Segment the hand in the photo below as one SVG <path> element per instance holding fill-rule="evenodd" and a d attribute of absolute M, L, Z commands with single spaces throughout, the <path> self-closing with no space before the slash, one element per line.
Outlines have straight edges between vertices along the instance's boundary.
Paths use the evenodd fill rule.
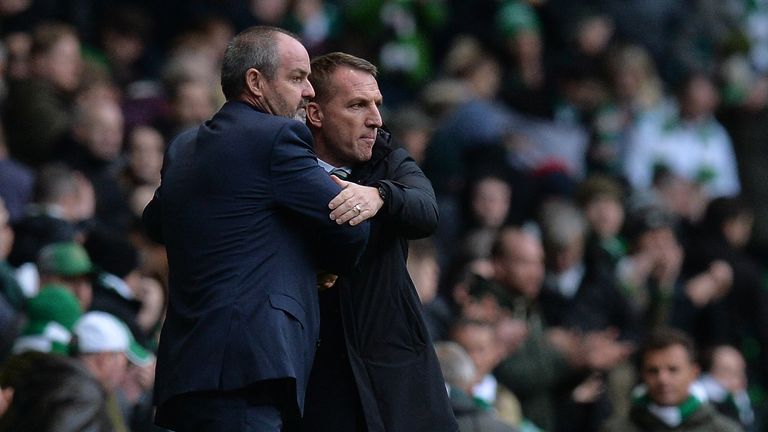
<path fill-rule="evenodd" d="M 695 276 L 688 281 L 685 286 L 685 293 L 696 307 L 701 308 L 714 301 L 722 297 L 730 291 L 733 279 L 733 270 L 729 264 L 721 260 L 717 260 L 712 263 L 707 271 L 701 273 Z"/>
<path fill-rule="evenodd" d="M 336 282 L 339 276 L 337 275 L 323 271 L 319 271 L 317 275 L 317 288 L 319 291 L 323 291 L 332 287 Z"/>
<path fill-rule="evenodd" d="M 77 199 L 69 209 L 68 212 L 68 220 L 75 222 L 84 221 L 94 217 L 96 204 L 95 191 L 91 182 L 82 174 L 78 172 L 75 175 L 76 195 Z"/>
<path fill-rule="evenodd" d="M 581 349 L 581 335 L 575 331 L 561 327 L 551 327 L 545 331 L 545 335 L 547 342 L 555 348 L 559 352 L 573 365 L 581 366 L 584 361 Z"/>
<path fill-rule="evenodd" d="M 571 397 L 574 402 L 582 404 L 595 402 L 605 391 L 606 385 L 600 373 L 593 373 L 583 381 L 576 387 L 572 390 Z"/>
<path fill-rule="evenodd" d="M 504 358 L 513 353 L 524 344 L 528 337 L 529 333 L 528 325 L 524 320 L 505 316 L 500 319 L 497 323 L 495 329 L 497 341 L 499 344 L 499 348 L 502 354 L 500 358 Z"/>
<path fill-rule="evenodd" d="M 607 370 L 616 366 L 627 359 L 635 349 L 634 345 L 630 342 L 618 340 L 619 332 L 614 329 L 605 329 L 607 330 L 593 331 L 586 334 L 582 343 L 582 351 L 584 355 L 586 366 L 594 370 Z"/>
<path fill-rule="evenodd" d="M 342 180 L 334 176 L 330 177 L 343 189 L 340 193 L 330 201 L 329 207 L 332 211 L 330 214 L 330 218 L 340 225 L 348 222 L 353 226 L 375 216 L 383 205 L 383 201 L 379 195 L 377 188 L 373 187 L 364 186 Z"/>
<path fill-rule="evenodd" d="M 654 274 L 662 287 L 673 287 L 680 274 L 684 255 L 681 247 L 677 244 L 672 244 L 658 250 L 659 255 L 657 256 L 658 260 L 656 265 Z"/>
<path fill-rule="evenodd" d="M 156 361 L 153 359 L 151 362 L 144 366 L 136 367 L 135 370 L 136 374 L 135 378 L 137 383 L 143 391 L 148 391 L 152 389 L 154 385 L 155 378 Z"/>
<path fill-rule="evenodd" d="M 2 199 L 0 199 L 0 261 L 5 260 L 10 253 L 14 239 L 14 233 L 10 225 L 9 214 L 4 205 Z"/>

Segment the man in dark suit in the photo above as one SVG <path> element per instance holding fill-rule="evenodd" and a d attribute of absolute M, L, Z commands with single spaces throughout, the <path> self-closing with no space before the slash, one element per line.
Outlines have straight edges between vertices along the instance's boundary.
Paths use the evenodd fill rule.
<path fill-rule="evenodd" d="M 345 190 L 329 204 L 334 210 L 330 216 L 344 221 L 349 216 L 351 225 L 371 217 L 371 237 L 359 265 L 351 272 L 340 277 L 334 286 L 321 292 L 321 342 L 311 375 L 302 427 L 307 432 L 387 431 L 398 432 L 452 432 L 458 430 L 439 365 L 422 316 L 419 299 L 406 268 L 408 240 L 430 235 L 437 227 L 438 219 L 436 200 L 429 181 L 404 149 L 393 149 L 383 129 L 379 108 L 382 98 L 376 79 L 376 68 L 367 61 L 342 53 L 331 53 L 313 60 L 311 80 L 317 96 L 307 107 L 307 122 L 312 132 L 319 161 L 327 170 L 344 169 L 351 171 L 350 182 L 339 181 Z"/>
<path fill-rule="evenodd" d="M 162 174 L 162 183 L 143 215 L 149 233 L 166 244 L 169 266 L 170 297 L 166 319 L 160 339 L 155 390 L 156 424 L 178 431 L 268 431 L 291 430 L 303 407 L 304 394 L 318 340 L 319 316 L 316 283 L 317 268 L 340 273 L 354 266 L 367 241 L 368 223 L 351 226 L 330 220 L 328 204 L 341 190 L 319 166 L 311 147 L 311 136 L 306 126 L 293 118 L 302 116 L 307 99 L 315 95 L 307 77 L 311 71 L 307 52 L 295 36 L 277 28 L 253 27 L 236 36 L 226 50 L 222 68 L 222 87 L 227 101 L 211 120 L 178 136 L 168 147 Z"/>

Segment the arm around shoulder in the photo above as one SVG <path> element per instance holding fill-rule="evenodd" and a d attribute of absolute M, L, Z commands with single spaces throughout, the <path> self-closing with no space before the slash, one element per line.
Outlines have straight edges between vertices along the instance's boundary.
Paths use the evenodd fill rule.
<path fill-rule="evenodd" d="M 318 164 L 316 157 L 311 148 L 311 136 L 306 126 L 297 122 L 288 122 L 282 129 L 272 149 L 270 165 L 273 193 L 278 204 L 299 216 L 302 221 L 307 224 L 317 236 L 316 241 L 322 245 L 324 256 L 329 266 L 326 270 L 337 272 L 353 268 L 365 249 L 369 232 L 369 224 L 365 222 L 354 226 L 348 224 L 340 225 L 330 219 L 328 203 L 342 190 Z"/>

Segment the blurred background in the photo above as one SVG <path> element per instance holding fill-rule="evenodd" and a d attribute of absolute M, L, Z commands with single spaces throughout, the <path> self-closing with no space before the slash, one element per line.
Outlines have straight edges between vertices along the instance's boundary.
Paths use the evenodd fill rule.
<path fill-rule="evenodd" d="M 109 395 L 89 421 L 105 417 L 115 430 L 151 431 L 152 355 L 164 313 L 168 269 L 163 248 L 144 236 L 138 220 L 159 182 L 165 145 L 178 133 L 209 119 L 224 102 L 219 83 L 220 62 L 229 39 L 250 25 L 276 25 L 296 32 L 312 55 L 341 50 L 368 59 L 378 66 L 385 124 L 398 146 L 406 147 L 434 184 L 441 212 L 438 234 L 412 244 L 409 266 L 434 341 L 455 341 L 476 369 L 458 385 L 474 397 L 472 407 L 518 430 L 593 431 L 609 416 L 627 412 L 632 403 L 631 390 L 638 382 L 635 351 L 653 329 L 671 326 L 687 332 L 699 345 L 707 377 L 719 376 L 718 361 L 725 355 L 731 378 L 712 399 L 749 431 L 765 430 L 768 371 L 768 106 L 768 0 L 259 0 L 0 0 L 0 362 L 1 412 L 13 402 L 6 389 L 24 389 L 44 398 L 52 392 L 22 384 L 52 368 L 63 371 L 59 361 L 21 354 L 40 351 L 78 358 Z M 105 311 L 127 326 L 128 334 L 102 328 L 115 347 L 78 343 L 89 338 L 81 314 Z M 93 356 L 128 350 L 136 343 L 148 354 L 105 366 Z M 0 417 L 0 430 L 18 430 L 18 418 L 34 418 L 34 404 Z M 28 430 L 66 430 L 40 424 Z"/>

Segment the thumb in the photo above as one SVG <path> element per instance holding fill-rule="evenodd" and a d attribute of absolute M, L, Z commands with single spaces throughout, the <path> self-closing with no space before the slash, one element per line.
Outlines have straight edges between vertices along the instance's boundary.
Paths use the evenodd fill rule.
<path fill-rule="evenodd" d="M 343 189 L 344 189 L 349 186 L 349 182 L 346 181 L 341 179 L 334 175 L 332 175 L 330 176 L 333 181 Z"/>

